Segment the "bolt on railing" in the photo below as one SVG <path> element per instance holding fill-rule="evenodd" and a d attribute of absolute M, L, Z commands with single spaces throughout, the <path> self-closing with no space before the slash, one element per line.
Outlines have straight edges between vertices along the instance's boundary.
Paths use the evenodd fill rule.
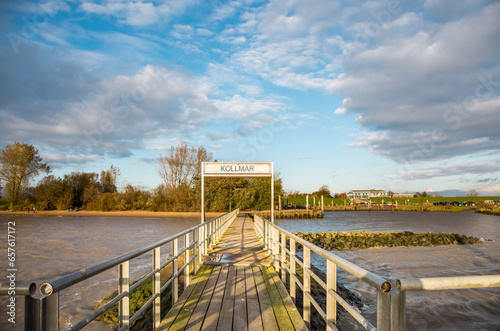
<path fill-rule="evenodd" d="M 178 277 L 184 272 L 186 288 L 189 284 L 190 266 L 193 262 L 192 274 L 197 273 L 197 264 L 201 262 L 208 249 L 218 240 L 237 217 L 239 210 L 237 209 L 179 233 L 175 235 L 90 267 L 85 268 L 41 285 L 39 287 L 34 283 L 17 282 L 15 296 L 25 296 L 25 330 L 59 330 L 59 292 L 112 268 L 118 265 L 118 295 L 110 301 L 71 327 L 69 330 L 79 330 L 93 321 L 116 304 L 119 303 L 119 312 L 120 330 L 128 330 L 131 324 L 148 308 L 153 304 L 153 328 L 156 329 L 160 323 L 160 295 L 172 284 L 172 300 L 174 304 L 178 297 L 179 292 Z M 148 252 L 152 252 L 152 271 L 131 286 L 130 279 L 129 261 Z M 153 278 L 152 297 L 133 315 L 129 317 L 129 301 L 130 293 L 151 278 Z M 162 264 L 160 262 L 160 247 L 172 242 L 172 257 Z M 161 286 L 160 281 L 160 271 L 171 263 L 173 268 L 172 275 L 168 281 Z M 5 283 L 0 283 L 0 295 L 5 296 L 9 295 L 9 285 Z M 184 248 L 179 252 L 178 239 L 184 236 Z M 184 264 L 179 267 L 178 258 L 184 254 Z M 194 252 L 190 258 L 190 250 Z"/>

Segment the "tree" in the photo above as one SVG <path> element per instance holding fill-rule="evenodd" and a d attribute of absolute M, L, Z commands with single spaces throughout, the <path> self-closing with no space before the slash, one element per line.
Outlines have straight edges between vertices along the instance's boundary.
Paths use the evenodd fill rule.
<path fill-rule="evenodd" d="M 69 193 L 73 196 L 68 202 L 70 206 L 78 207 L 82 207 L 86 201 L 85 200 L 85 191 L 88 190 L 96 191 L 98 189 L 92 189 L 92 187 L 99 188 L 98 174 L 94 173 L 73 172 L 68 175 L 65 175 L 63 181 L 65 185 L 69 188 Z M 87 191 L 87 199 L 89 199 L 89 193 L 92 191 Z"/>
<path fill-rule="evenodd" d="M 212 158 L 212 154 L 206 151 L 206 149 L 202 147 L 196 148 L 193 147 L 189 148 L 186 144 L 178 147 L 171 146 L 168 155 L 164 156 L 160 155 L 158 161 L 159 168 L 158 172 L 160 176 L 165 183 L 166 187 L 178 189 L 179 188 L 193 188 L 197 179 L 201 176 L 201 163 L 210 161 Z"/>
<path fill-rule="evenodd" d="M 115 193 L 117 192 L 116 183 L 118 176 L 120 176 L 120 169 L 111 165 L 110 169 L 105 171 L 102 171 L 101 174 L 100 178 L 101 190 L 102 193 Z"/>
<path fill-rule="evenodd" d="M 319 197 L 323 195 L 326 198 L 331 198 L 331 194 L 329 189 L 327 185 L 322 185 L 315 193 L 315 195 Z"/>
<path fill-rule="evenodd" d="M 5 182 L 5 192 L 8 198 L 11 203 L 11 207 L 17 203 L 20 198 L 20 194 L 23 188 L 25 188 L 34 177 L 40 174 L 40 172 L 51 173 L 50 167 L 47 164 L 42 162 L 42 158 L 39 154 L 39 151 L 33 146 L 25 143 L 15 142 L 0 149 L 0 162 L 1 166 L 0 171 L 0 179 Z"/>
<path fill-rule="evenodd" d="M 469 189 L 469 193 L 468 196 L 471 197 L 477 197 L 479 194 L 477 190 L 473 189 L 471 189 L 470 191 Z"/>

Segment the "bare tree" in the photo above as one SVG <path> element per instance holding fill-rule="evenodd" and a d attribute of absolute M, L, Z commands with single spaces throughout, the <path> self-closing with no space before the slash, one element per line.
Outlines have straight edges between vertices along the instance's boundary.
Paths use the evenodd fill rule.
<path fill-rule="evenodd" d="M 186 145 L 176 147 L 172 146 L 166 156 L 160 155 L 158 161 L 158 173 L 168 188 L 190 188 L 194 187 L 195 181 L 201 174 L 201 163 L 211 161 L 212 157 L 211 153 L 207 152 L 205 148 L 201 147 L 197 148 L 192 147 L 190 148 Z"/>
<path fill-rule="evenodd" d="M 473 189 L 471 189 L 470 191 L 469 189 L 469 193 L 468 196 L 471 197 L 477 197 L 479 194 L 477 190 Z"/>

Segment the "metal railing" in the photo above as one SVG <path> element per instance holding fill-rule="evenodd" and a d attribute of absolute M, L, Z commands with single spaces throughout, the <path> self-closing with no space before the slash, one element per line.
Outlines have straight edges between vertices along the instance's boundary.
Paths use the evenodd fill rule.
<path fill-rule="evenodd" d="M 172 292 L 172 304 L 177 301 L 179 293 L 179 276 L 184 273 L 184 284 L 186 288 L 189 284 L 189 273 L 197 273 L 197 264 L 202 262 L 202 258 L 219 239 L 235 219 L 239 212 L 237 209 L 184 231 L 175 235 L 93 266 L 82 269 L 38 286 L 34 283 L 16 283 L 16 295 L 25 296 L 25 330 L 59 330 L 59 292 L 110 269 L 118 265 L 118 295 L 110 301 L 71 327 L 69 330 L 79 330 L 94 320 L 119 302 L 119 312 L 120 330 L 128 330 L 131 324 L 148 308 L 153 305 L 153 328 L 156 329 L 160 323 L 160 296 L 171 284 Z M 130 278 L 129 261 L 148 252 L 152 252 L 153 258 L 151 271 L 130 287 Z M 134 314 L 129 317 L 129 301 L 130 293 L 152 277 L 152 297 Z M 160 247 L 169 243 L 172 243 L 172 256 L 163 264 L 160 260 Z M 162 286 L 160 282 L 160 270 L 172 263 L 172 275 Z M 9 284 L 0 283 L 0 295 L 8 295 Z M 178 245 L 178 239 L 184 237 L 184 248 L 179 252 Z M 184 265 L 178 266 L 178 260 L 184 253 Z M 192 249 L 193 256 L 189 257 Z"/>
<path fill-rule="evenodd" d="M 297 285 L 302 291 L 303 320 L 310 329 L 311 323 L 311 304 L 325 321 L 327 330 L 337 330 L 336 319 L 337 302 L 358 322 L 367 330 L 396 331 L 406 331 L 406 291 L 496 287 L 500 287 L 500 275 L 406 279 L 396 280 L 386 280 L 339 257 L 279 227 L 265 219 L 255 214 L 254 219 L 255 230 L 273 257 L 274 267 L 279 275 L 281 270 L 281 280 L 286 284 L 288 272 L 290 282 L 289 287 L 290 296 L 296 301 Z M 376 327 L 360 314 L 358 310 L 341 298 L 337 292 L 337 266 L 366 283 L 375 289 L 377 293 L 377 318 Z M 326 283 L 311 268 L 311 251 L 326 260 Z M 311 277 L 325 290 L 326 300 L 326 313 L 320 306 L 311 293 Z M 303 245 L 303 254 L 302 259 L 296 255 L 296 244 Z M 297 273 L 297 264 L 303 269 L 302 282 L 300 280 Z"/>

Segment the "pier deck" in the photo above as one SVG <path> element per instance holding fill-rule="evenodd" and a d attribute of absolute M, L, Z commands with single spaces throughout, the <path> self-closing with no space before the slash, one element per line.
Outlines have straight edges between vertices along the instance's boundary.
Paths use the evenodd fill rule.
<path fill-rule="evenodd" d="M 270 257 L 259 240 L 253 226 L 252 220 L 246 216 L 239 216 L 227 230 L 221 240 L 210 253 L 222 258 L 218 261 L 207 261 L 193 278 L 176 303 L 170 310 L 160 324 L 159 330 L 221 330 L 225 331 L 234 330 L 307 330 L 305 325 L 283 284 L 270 264 Z"/>

